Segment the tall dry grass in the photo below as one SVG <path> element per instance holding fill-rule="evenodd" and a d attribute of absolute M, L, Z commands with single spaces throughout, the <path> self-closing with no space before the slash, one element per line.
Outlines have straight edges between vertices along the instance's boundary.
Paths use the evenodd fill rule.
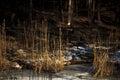
<path fill-rule="evenodd" d="M 52 38 L 51 36 L 48 25 L 48 23 L 47 19 L 42 20 L 42 22 L 34 21 L 33 20 L 30 28 L 25 21 L 23 24 L 19 23 L 18 24 L 17 26 L 18 28 L 22 26 L 24 27 L 23 30 L 23 31 L 18 30 L 17 29 L 18 33 L 16 33 L 16 38 L 11 37 L 13 36 L 8 37 L 8 35 L 6 38 L 5 21 L 3 23 L 0 28 L 1 28 L 0 31 L 0 72 L 5 71 L 3 70 L 9 69 L 10 65 L 10 62 L 7 58 L 12 56 L 6 56 L 9 54 L 9 50 L 13 50 L 17 51 L 20 48 L 28 50 L 29 53 L 25 57 L 23 54 L 19 54 L 18 57 L 20 59 L 30 59 L 32 67 L 34 71 L 39 73 L 42 72 L 57 72 L 63 70 L 64 66 L 62 51 L 62 34 L 61 25 L 59 28 L 59 35 L 56 39 L 56 36 L 52 35 Z M 19 32 L 23 32 L 24 33 L 19 33 Z M 15 39 L 18 38 L 20 39 Z M 20 47 L 18 46 L 20 45 Z"/>
<path fill-rule="evenodd" d="M 46 19 L 42 20 L 41 24 L 40 24 L 36 21 L 32 22 L 32 25 L 30 30 L 29 31 L 27 27 L 24 27 L 24 35 L 23 39 L 25 44 L 24 43 L 24 47 L 27 49 L 30 49 L 31 50 L 31 54 L 30 54 L 32 59 L 35 60 L 36 60 L 37 63 L 33 66 L 33 69 L 36 71 L 34 72 L 39 72 L 39 73 L 43 71 L 46 71 L 57 72 L 63 69 L 64 68 L 63 61 L 62 50 L 61 52 L 62 48 L 62 32 L 60 27 L 59 30 L 59 35 L 58 39 L 54 39 L 54 37 L 49 37 L 51 36 L 49 32 L 50 32 L 49 30 L 48 23 L 47 19 Z"/>
<path fill-rule="evenodd" d="M 5 20 L 4 20 L 2 25 L 0 27 L 1 28 L 0 31 L 0 73 L 1 73 L 5 70 L 9 68 L 9 62 L 6 58 L 6 48 L 7 48 L 6 44 L 7 46 L 6 37 L 5 24 Z"/>
<path fill-rule="evenodd" d="M 116 43 L 117 39 L 117 38 L 115 34 L 117 33 L 112 33 L 114 32 L 110 33 L 110 35 L 105 37 L 101 37 L 100 34 L 97 36 L 93 42 L 95 44 L 94 47 L 93 52 L 94 50 L 94 56 L 93 67 L 95 71 L 94 77 L 103 77 L 110 76 L 114 74 L 115 67 L 113 63 L 110 63 L 109 54 L 111 50 L 109 49 L 103 49 L 103 46 L 111 47 L 111 45 L 114 41 L 115 42 L 115 46 L 113 47 L 117 47 L 117 41 Z M 99 47 L 100 48 L 95 48 L 95 47 Z M 98 43 L 95 43 L 96 42 Z"/>

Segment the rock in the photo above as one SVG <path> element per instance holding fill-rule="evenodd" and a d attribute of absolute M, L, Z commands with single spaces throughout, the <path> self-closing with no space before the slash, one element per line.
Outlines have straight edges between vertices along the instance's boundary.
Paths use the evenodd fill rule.
<path fill-rule="evenodd" d="M 16 55 L 20 57 L 26 57 L 27 55 L 27 54 L 23 49 L 19 49 L 18 51 L 17 49 Z"/>
<path fill-rule="evenodd" d="M 22 65 L 21 67 L 17 62 L 12 62 L 10 66 L 12 67 L 10 68 L 17 69 L 22 69 Z"/>
<path fill-rule="evenodd" d="M 22 49 L 17 50 L 18 53 L 24 53 L 24 50 Z"/>

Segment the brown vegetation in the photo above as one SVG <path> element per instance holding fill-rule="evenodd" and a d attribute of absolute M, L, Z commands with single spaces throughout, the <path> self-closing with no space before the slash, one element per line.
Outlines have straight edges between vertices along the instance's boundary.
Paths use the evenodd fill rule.
<path fill-rule="evenodd" d="M 94 42 L 96 42 L 98 43 L 95 43 L 94 48 L 94 58 L 93 65 L 95 72 L 94 77 L 102 77 L 109 76 L 113 75 L 115 68 L 114 64 L 112 63 L 110 63 L 109 59 L 110 61 L 109 57 L 110 49 L 109 48 L 107 49 L 108 48 L 104 49 L 101 47 L 105 46 L 110 47 L 111 42 L 112 42 L 115 38 L 117 42 L 117 39 L 115 35 L 117 33 L 110 33 L 110 35 L 109 36 L 104 38 L 103 40 L 102 37 L 99 36 L 95 38 Z M 116 41 L 116 46 L 114 47 L 117 47 L 117 43 Z M 96 48 L 97 47 L 99 48 Z"/>

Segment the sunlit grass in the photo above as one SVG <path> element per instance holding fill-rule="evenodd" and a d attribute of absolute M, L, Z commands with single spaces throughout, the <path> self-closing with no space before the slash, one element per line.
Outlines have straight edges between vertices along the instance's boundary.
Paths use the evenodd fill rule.
<path fill-rule="evenodd" d="M 23 39 L 25 43 L 24 45 L 26 49 L 31 49 L 31 52 L 29 57 L 34 60 L 37 59 L 39 60 L 35 61 L 36 63 L 33 67 L 33 69 L 34 71 L 39 73 L 44 71 L 47 72 L 45 71 L 52 72 L 57 72 L 63 69 L 64 68 L 63 61 L 61 57 L 64 57 L 60 55 L 63 53 L 61 52 L 62 48 L 61 50 L 62 46 L 62 41 L 61 39 L 62 35 L 59 35 L 59 39 L 57 39 L 55 40 L 50 37 L 50 34 L 48 30 L 49 30 L 48 27 L 48 23 L 46 19 L 42 21 L 42 25 L 38 25 L 37 21 L 36 20 L 33 24 L 32 22 L 32 27 L 29 32 L 25 26 L 24 29 L 24 37 Z M 57 51 L 59 51 L 58 53 L 54 53 Z M 63 32 L 58 33 L 60 34 Z M 34 51 L 35 49 L 35 53 Z M 52 41 L 53 40 L 55 41 Z M 54 43 L 55 42 L 57 43 Z M 55 48 L 52 48 L 53 47 Z"/>
<path fill-rule="evenodd" d="M 0 35 L 0 72 L 1 72 L 7 69 L 10 69 L 11 63 L 12 62 L 7 59 L 9 57 L 9 58 L 13 56 L 7 56 L 9 54 L 9 50 L 12 50 L 18 53 L 17 54 L 15 58 L 22 60 L 27 59 L 31 60 L 30 61 L 30 65 L 31 65 L 33 70 L 38 73 L 45 72 L 57 72 L 63 70 L 64 67 L 62 51 L 62 33 L 60 29 L 58 40 L 53 37 L 54 39 L 51 38 L 50 35 L 49 31 L 48 26 L 47 20 L 43 20 L 41 25 L 38 25 L 37 21 L 33 22 L 30 29 L 26 26 L 26 23 L 24 23 L 24 35 L 22 36 L 18 32 L 17 37 L 22 37 L 19 39 L 24 41 L 18 41 L 18 39 L 14 39 L 16 38 L 11 36 L 6 36 L 5 26 L 5 22 L 4 21 L 2 26 L 1 24 Z M 19 49 L 25 50 L 27 51 L 28 49 L 28 52 L 24 53 L 18 52 L 20 51 Z M 22 44 L 20 43 L 18 42 L 22 42 Z M 11 54 L 12 55 L 14 52 Z M 27 55 L 24 55 L 25 54 Z"/>
<path fill-rule="evenodd" d="M 5 70 L 9 68 L 9 62 L 6 58 L 5 56 L 6 54 L 6 44 L 7 46 L 6 38 L 5 25 L 5 19 L 3 23 L 0 27 L 1 28 L 0 31 L 0 73 L 1 73 Z"/>
<path fill-rule="evenodd" d="M 94 77 L 101 77 L 112 76 L 113 75 L 115 71 L 114 72 L 115 68 L 115 67 L 113 63 L 110 63 L 110 58 L 109 60 L 110 55 L 109 57 L 110 49 L 105 49 L 101 48 L 104 46 L 108 47 L 112 47 L 111 46 L 112 43 L 110 42 L 114 42 L 112 41 L 116 42 L 115 46 L 113 47 L 117 47 L 117 43 L 114 39 L 118 40 L 116 39 L 118 38 L 114 35 L 117 33 L 110 33 L 110 35 L 105 37 L 105 38 L 102 39 L 102 36 L 101 38 L 99 34 L 99 36 L 95 38 L 93 42 L 98 42 L 93 44 L 95 44 L 94 47 L 93 52 L 94 50 L 94 56 L 93 67 L 95 71 Z M 99 47 L 100 48 L 95 48 L 95 47 Z"/>

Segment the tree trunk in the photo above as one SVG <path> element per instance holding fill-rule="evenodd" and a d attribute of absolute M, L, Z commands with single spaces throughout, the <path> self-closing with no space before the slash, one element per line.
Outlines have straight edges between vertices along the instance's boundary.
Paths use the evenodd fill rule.
<path fill-rule="evenodd" d="M 92 22 L 96 21 L 95 20 L 95 0 L 93 0 L 92 5 Z"/>
<path fill-rule="evenodd" d="M 73 9 L 72 11 L 72 0 L 68 0 L 70 1 L 67 3 L 69 3 L 68 12 L 68 26 L 72 25 L 71 24 L 72 14 Z"/>
<path fill-rule="evenodd" d="M 88 0 L 88 18 L 90 24 L 92 21 L 92 0 Z"/>
<path fill-rule="evenodd" d="M 30 0 L 30 8 L 29 17 L 30 27 L 32 23 L 32 0 Z"/>
<path fill-rule="evenodd" d="M 59 15 L 59 20 L 62 21 L 62 14 L 63 16 L 62 11 L 62 0 L 59 0 L 58 3 L 59 6 L 58 7 L 59 12 L 58 10 L 59 14 L 58 17 Z"/>
<path fill-rule="evenodd" d="M 100 12 L 100 3 L 101 5 L 100 0 L 98 0 L 98 7 L 97 5 L 98 12 L 97 10 L 98 16 L 98 21 L 100 21 L 101 23 Z"/>

